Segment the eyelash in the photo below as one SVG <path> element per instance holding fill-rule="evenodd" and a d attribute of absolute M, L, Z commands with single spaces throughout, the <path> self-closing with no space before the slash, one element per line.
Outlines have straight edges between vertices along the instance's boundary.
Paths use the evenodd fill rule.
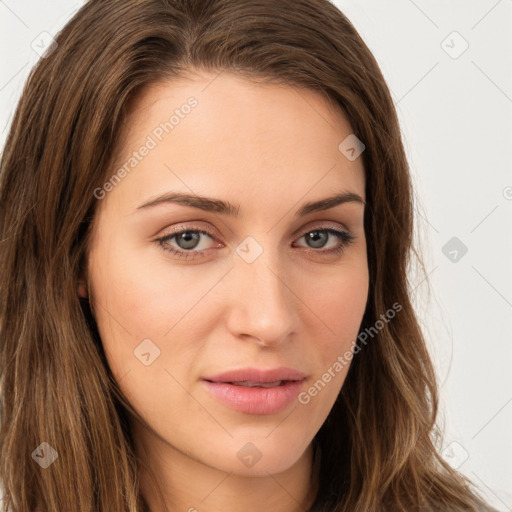
<path fill-rule="evenodd" d="M 154 241 L 165 251 L 185 259 L 194 259 L 204 257 L 208 249 L 200 251 L 192 249 L 188 251 L 180 250 L 170 246 L 166 242 L 183 233 L 197 233 L 202 234 L 214 239 L 213 233 L 191 226 L 184 229 L 179 228 L 173 231 L 172 234 L 167 234 Z M 309 248 L 308 252 L 316 252 L 325 255 L 339 255 L 353 242 L 356 236 L 348 232 L 326 227 L 321 228 L 313 228 L 306 231 L 299 237 L 299 239 L 312 232 L 322 232 L 330 234 L 336 237 L 340 240 L 340 244 L 336 247 L 331 249 L 325 250 Z"/>

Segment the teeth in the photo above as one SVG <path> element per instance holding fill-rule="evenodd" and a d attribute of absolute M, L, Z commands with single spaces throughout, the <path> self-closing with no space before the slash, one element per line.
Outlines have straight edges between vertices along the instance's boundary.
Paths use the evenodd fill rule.
<path fill-rule="evenodd" d="M 241 386 L 250 387 L 264 387 L 264 388 L 280 386 L 284 381 L 280 380 L 279 381 L 269 382 L 265 383 L 248 381 L 233 382 L 232 384 Z"/>

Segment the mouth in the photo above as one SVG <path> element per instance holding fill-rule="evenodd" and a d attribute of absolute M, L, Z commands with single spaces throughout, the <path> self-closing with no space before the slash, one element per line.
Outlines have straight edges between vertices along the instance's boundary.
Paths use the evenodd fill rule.
<path fill-rule="evenodd" d="M 212 382 L 221 382 L 236 385 L 259 386 L 266 386 L 271 387 L 280 385 L 283 382 L 304 380 L 305 374 L 297 370 L 286 367 L 279 367 L 272 369 L 246 368 L 232 370 L 215 375 L 203 377 L 203 379 Z"/>
<path fill-rule="evenodd" d="M 223 383 L 237 386 L 252 387 L 257 387 L 268 388 L 280 386 L 288 382 L 292 382 L 294 381 L 279 380 L 272 382 L 256 382 L 250 381 L 228 382 L 223 382 Z M 210 382 L 215 382 L 213 381 L 207 381 Z"/>
<path fill-rule="evenodd" d="M 247 369 L 237 370 L 214 376 L 206 377 L 202 379 L 205 386 L 210 395 L 227 407 L 246 414 L 260 415 L 265 414 L 274 414 L 288 408 L 296 399 L 306 379 L 304 374 L 295 370 L 281 367 L 273 370 Z"/>

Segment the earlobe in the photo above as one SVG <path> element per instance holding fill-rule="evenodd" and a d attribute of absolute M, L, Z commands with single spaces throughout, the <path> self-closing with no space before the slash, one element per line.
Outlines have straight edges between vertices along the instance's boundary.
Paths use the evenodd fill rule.
<path fill-rule="evenodd" d="M 81 298 L 88 298 L 88 288 L 86 282 L 82 280 L 81 279 L 78 283 L 78 296 Z"/>

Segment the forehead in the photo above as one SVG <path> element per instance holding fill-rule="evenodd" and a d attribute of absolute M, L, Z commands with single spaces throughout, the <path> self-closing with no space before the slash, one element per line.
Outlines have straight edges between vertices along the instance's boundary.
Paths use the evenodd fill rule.
<path fill-rule="evenodd" d="M 151 149 L 134 167 L 122 184 L 128 196 L 152 195 L 169 189 L 223 196 L 229 191 L 241 198 L 257 197 L 264 191 L 279 199 L 279 193 L 298 198 L 311 191 L 311 197 L 344 189 L 359 193 L 364 199 L 364 170 L 361 157 L 351 162 L 339 149 L 340 143 L 353 132 L 342 110 L 318 92 L 295 86 L 255 82 L 231 73 L 198 73 L 186 79 L 163 81 L 146 87 L 131 101 L 119 141 L 116 162 L 113 170 L 127 163 L 136 151 L 145 145 L 152 145 Z"/>

